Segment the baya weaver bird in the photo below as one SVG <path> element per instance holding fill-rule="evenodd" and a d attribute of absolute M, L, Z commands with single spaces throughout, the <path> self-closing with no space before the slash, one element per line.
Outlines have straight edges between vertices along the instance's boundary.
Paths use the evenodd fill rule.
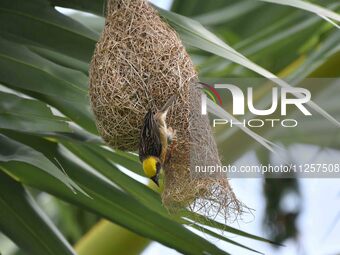
<path fill-rule="evenodd" d="M 142 162 L 143 168 L 145 175 L 149 178 L 159 187 L 159 178 L 160 172 L 165 162 L 170 159 L 171 152 L 173 148 L 175 137 L 175 133 L 171 127 L 167 127 L 166 120 L 167 114 L 169 109 L 172 105 L 176 99 L 176 97 L 172 96 L 159 111 L 158 110 L 155 114 L 150 110 L 146 113 L 140 135 L 139 154 L 140 161 Z M 173 144 L 172 145 L 172 149 L 168 150 L 169 143 Z"/>

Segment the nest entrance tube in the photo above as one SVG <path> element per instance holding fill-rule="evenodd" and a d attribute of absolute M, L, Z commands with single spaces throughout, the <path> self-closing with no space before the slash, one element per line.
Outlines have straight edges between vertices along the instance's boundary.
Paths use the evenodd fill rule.
<path fill-rule="evenodd" d="M 192 175 L 192 165 L 218 165 L 220 162 L 217 149 L 207 117 L 200 114 L 200 104 L 201 92 L 196 85 L 198 80 L 194 66 L 176 32 L 165 22 L 161 19 L 156 11 L 144 0 L 109 0 L 107 9 L 105 27 L 95 49 L 90 68 L 90 93 L 91 105 L 96 118 L 96 124 L 99 132 L 107 144 L 115 149 L 138 151 L 139 135 L 145 114 L 151 108 L 154 112 L 161 108 L 170 96 L 176 95 L 177 99 L 168 114 L 167 125 L 177 131 L 177 146 L 169 162 L 164 165 L 165 177 L 162 198 L 163 204 L 168 208 L 173 209 L 186 207 L 197 210 L 206 215 L 217 211 L 228 217 L 230 212 L 238 211 L 240 206 L 225 176 L 202 177 Z"/>

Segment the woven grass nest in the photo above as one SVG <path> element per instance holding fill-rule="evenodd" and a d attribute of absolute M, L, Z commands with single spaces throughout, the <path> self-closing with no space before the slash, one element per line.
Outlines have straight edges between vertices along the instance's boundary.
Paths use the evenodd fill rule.
<path fill-rule="evenodd" d="M 97 127 L 101 135 L 107 144 L 115 149 L 138 151 L 139 135 L 144 116 L 150 108 L 154 111 L 161 108 L 170 96 L 176 95 L 177 99 L 168 114 L 167 124 L 177 131 L 177 146 L 170 160 L 164 167 L 164 190 L 161 195 L 163 203 L 168 209 L 173 209 L 186 207 L 207 215 L 222 213 L 226 218 L 240 210 L 240 204 L 236 198 L 225 176 L 194 176 L 192 166 L 199 165 L 213 165 L 220 164 L 217 148 L 211 132 L 211 128 L 207 117 L 200 114 L 201 92 L 196 85 L 198 80 L 196 71 L 192 62 L 177 34 L 168 24 L 161 19 L 155 9 L 148 4 L 146 0 L 108 0 L 105 27 L 95 49 L 90 69 L 90 96 L 92 108 L 96 118 Z"/>

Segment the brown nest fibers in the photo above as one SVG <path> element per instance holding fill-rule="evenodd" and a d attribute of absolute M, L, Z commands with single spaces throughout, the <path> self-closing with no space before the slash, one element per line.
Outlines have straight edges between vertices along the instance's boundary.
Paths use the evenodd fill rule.
<path fill-rule="evenodd" d="M 170 209 L 176 209 L 186 207 L 199 212 L 207 216 L 221 212 L 225 218 L 240 210 L 240 205 L 229 185 L 226 177 L 218 174 L 213 176 L 209 175 L 194 174 L 194 165 L 219 165 L 220 161 L 208 118 L 200 114 L 201 90 L 196 86 L 198 79 L 194 66 L 176 32 L 165 22 L 161 19 L 155 9 L 148 4 L 146 0 L 108 0 L 105 28 L 96 46 L 90 69 L 90 98 L 98 130 L 105 141 L 111 148 L 132 151 L 137 151 L 138 147 L 140 129 L 146 112 L 150 109 L 156 110 L 161 108 L 170 96 L 176 95 L 177 99 L 168 114 L 167 124 L 177 131 L 177 146 L 170 160 L 164 167 L 164 190 L 162 194 L 163 204 Z"/>

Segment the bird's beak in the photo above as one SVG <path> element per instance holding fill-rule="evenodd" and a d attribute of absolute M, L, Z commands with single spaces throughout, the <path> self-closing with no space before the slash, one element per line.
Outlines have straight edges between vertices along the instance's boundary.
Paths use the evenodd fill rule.
<path fill-rule="evenodd" d="M 154 177 L 151 177 L 152 181 L 159 187 L 159 175 L 155 175 Z"/>

